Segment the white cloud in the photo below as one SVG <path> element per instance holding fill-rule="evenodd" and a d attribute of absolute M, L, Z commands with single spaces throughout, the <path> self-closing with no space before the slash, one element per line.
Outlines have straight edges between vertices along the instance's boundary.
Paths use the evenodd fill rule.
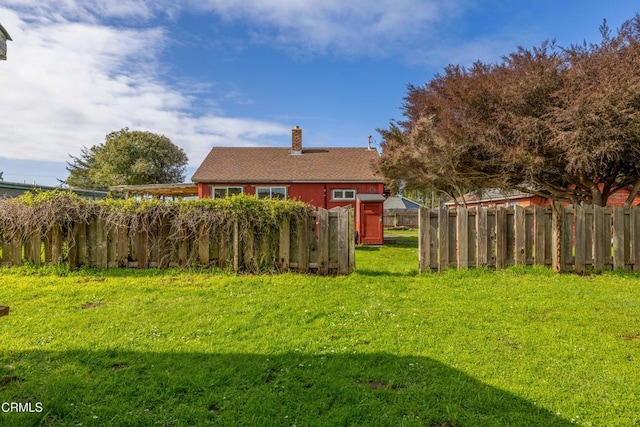
<path fill-rule="evenodd" d="M 192 165 L 198 165 L 213 145 L 255 145 L 266 139 L 287 134 L 290 129 L 277 123 L 250 119 L 207 116 L 195 116 L 189 112 L 194 102 L 192 96 L 163 82 L 156 72 L 167 36 L 162 29 L 154 28 L 138 30 L 117 28 L 90 22 L 72 22 L 64 18 L 36 18 L 43 3 L 38 2 L 36 8 L 24 14 L 0 7 L 3 25 L 13 38 L 8 47 L 8 60 L 0 63 L 0 130 L 0 155 L 5 158 L 56 161 L 68 161 L 68 154 L 79 154 L 81 147 L 101 143 L 108 132 L 126 127 L 164 134 L 186 151 Z M 127 13 L 144 13 L 144 8 L 129 8 Z M 111 14 L 124 13 L 126 8 L 110 9 Z M 60 4 L 63 12 L 72 2 L 67 1 Z"/>
<path fill-rule="evenodd" d="M 466 9 L 471 0 L 361 0 L 357 1 L 333 0 L 311 1 L 303 0 L 71 0 L 0 0 L 0 5 L 5 5 L 40 20 L 58 17 L 86 22 L 99 23 L 101 19 L 115 18 L 144 21 L 166 16 L 174 16 L 182 12 L 212 13 L 230 21 L 244 24 L 253 41 L 306 54 L 326 52 L 359 56 L 389 54 L 417 46 L 437 35 L 437 23 L 455 18 Z"/>
<path fill-rule="evenodd" d="M 241 20 L 251 22 L 255 39 L 263 43 L 282 46 L 304 51 L 323 52 L 327 51 L 351 55 L 365 55 L 388 54 L 403 45 L 415 46 L 436 32 L 433 24 L 459 14 L 463 6 L 464 0 L 441 1 L 437 0 L 368 0 L 355 1 L 333 0 L 314 1 L 292 0 L 198 0 L 192 2 L 194 8 L 214 12 L 230 20 Z"/>
<path fill-rule="evenodd" d="M 241 22 L 254 37 L 254 41 L 291 49 L 296 52 L 328 52 L 339 55 L 385 55 L 413 49 L 422 51 L 421 42 L 434 39 L 439 23 L 459 14 L 469 0 L 373 0 L 363 1 L 326 0 L 313 2 L 302 0 L 44 0 L 0 0 L 0 18 L 14 40 L 8 47 L 8 61 L 0 63 L 0 155 L 6 158 L 57 161 L 67 161 L 69 153 L 77 155 L 82 147 L 101 143 L 108 132 L 125 127 L 163 133 L 187 151 L 191 165 L 198 165 L 213 145 L 258 145 L 289 135 L 289 127 L 276 122 L 226 116 L 216 101 L 207 100 L 208 116 L 193 115 L 197 85 L 188 88 L 165 82 L 159 72 L 164 66 L 161 61 L 171 37 L 157 24 L 157 19 L 187 11 L 214 14 L 233 22 Z M 235 91 L 220 95 L 218 101 L 237 97 L 244 98 Z"/>

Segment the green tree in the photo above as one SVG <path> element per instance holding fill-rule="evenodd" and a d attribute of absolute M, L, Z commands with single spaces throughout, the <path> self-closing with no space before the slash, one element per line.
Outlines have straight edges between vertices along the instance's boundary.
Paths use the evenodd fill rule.
<path fill-rule="evenodd" d="M 105 138 L 105 142 L 88 148 L 83 147 L 79 156 L 70 155 L 73 161 L 67 162 L 67 168 L 69 175 L 65 183 L 71 187 L 95 189 L 104 189 L 114 185 L 132 185 L 182 182 L 185 178 L 184 173 L 188 160 L 184 151 L 173 143 L 165 136 L 143 131 L 132 131 L 125 128 L 121 130 L 109 133 Z"/>

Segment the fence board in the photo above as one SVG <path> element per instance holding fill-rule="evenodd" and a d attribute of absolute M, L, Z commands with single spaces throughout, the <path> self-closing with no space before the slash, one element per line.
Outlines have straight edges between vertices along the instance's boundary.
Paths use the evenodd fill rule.
<path fill-rule="evenodd" d="M 468 219 L 468 210 L 463 207 L 458 207 L 456 214 L 457 216 L 457 237 L 458 241 L 457 250 L 457 269 L 464 269 L 469 267 L 469 260 L 468 256 L 469 248 Z M 455 244 L 450 246 L 456 247 Z"/>
<path fill-rule="evenodd" d="M 51 230 L 51 251 L 52 261 L 54 264 L 58 264 L 62 262 L 62 252 L 63 238 L 62 227 L 56 223 Z"/>
<path fill-rule="evenodd" d="M 585 209 L 581 206 L 577 205 L 575 208 L 575 272 L 581 274 L 585 272 L 586 246 L 586 241 L 585 239 L 586 235 L 585 230 L 586 226 L 585 219 Z"/>
<path fill-rule="evenodd" d="M 346 238 L 348 242 L 349 246 L 348 255 L 348 270 L 343 274 L 348 274 L 356 270 L 355 247 L 355 213 L 353 209 L 348 209 L 346 213 L 347 217 L 347 222 L 348 226 L 346 231 L 347 233 Z"/>
<path fill-rule="evenodd" d="M 449 266 L 449 244 L 450 240 L 449 233 L 449 213 L 448 209 L 439 209 L 438 212 L 439 246 L 438 245 L 439 253 L 439 265 L 438 270 L 442 271 L 446 270 Z"/>
<path fill-rule="evenodd" d="M 533 243 L 534 239 L 533 218 L 533 211 L 530 209 L 526 209 L 524 213 L 525 213 L 525 261 L 526 265 L 533 265 Z"/>
<path fill-rule="evenodd" d="M 489 247 L 489 233 L 487 209 L 479 208 L 476 215 L 476 220 L 477 238 L 476 242 L 477 248 L 477 267 L 485 267 L 488 265 Z"/>
<path fill-rule="evenodd" d="M 319 264 L 318 273 L 322 275 L 328 274 L 329 268 L 329 214 L 326 209 L 320 208 L 317 214 L 318 226 L 318 262 Z"/>
<path fill-rule="evenodd" d="M 431 249 L 430 251 L 431 239 L 430 212 L 429 208 L 421 207 L 419 210 L 419 228 L 421 231 L 419 234 L 418 244 L 419 248 L 419 268 L 420 272 L 425 272 L 431 268 Z"/>
<path fill-rule="evenodd" d="M 592 244 L 593 248 L 594 268 L 596 272 L 602 272 L 604 268 L 605 246 L 602 244 L 606 237 L 605 228 L 604 207 L 593 206 L 594 232 L 594 239 Z"/>
<path fill-rule="evenodd" d="M 140 226 L 136 236 L 136 257 L 138 265 L 137 265 L 139 269 L 144 269 L 148 268 L 148 255 L 147 251 L 148 239 L 148 233 Z"/>
<path fill-rule="evenodd" d="M 281 271 L 289 271 L 290 253 L 290 218 L 286 218 L 282 220 L 280 225 L 279 248 L 279 267 Z"/>
<path fill-rule="evenodd" d="M 504 269 L 507 265 L 507 234 L 508 226 L 506 213 L 507 211 L 503 208 L 496 208 L 496 259 L 495 264 L 497 269 Z"/>
<path fill-rule="evenodd" d="M 524 208 L 520 206 L 514 206 L 514 219 L 515 257 L 515 264 L 520 265 L 524 265 L 526 262 L 526 251 L 525 247 L 526 241 L 526 221 Z"/>
<path fill-rule="evenodd" d="M 41 241 L 40 232 L 32 234 L 29 240 L 29 252 L 28 250 L 29 255 L 27 259 L 34 264 L 38 266 L 41 264 Z"/>
<path fill-rule="evenodd" d="M 102 269 L 107 268 L 108 264 L 107 237 L 107 233 L 105 221 L 103 218 L 96 218 L 96 267 Z"/>
<path fill-rule="evenodd" d="M 209 263 L 210 248 L 209 247 L 210 243 L 209 234 L 209 229 L 204 223 L 200 225 L 198 240 L 198 255 L 199 265 L 204 267 L 208 267 Z M 253 250 L 253 234 L 251 234 L 249 243 L 251 251 Z"/>
<path fill-rule="evenodd" d="M 23 264 L 22 257 L 22 237 L 18 235 L 15 235 L 11 242 L 11 246 L 10 244 L 12 255 L 12 265 L 18 266 Z"/>
<path fill-rule="evenodd" d="M 624 245 L 625 241 L 624 222 L 624 211 L 622 206 L 615 206 L 613 209 L 613 268 L 615 269 L 624 268 Z"/>
<path fill-rule="evenodd" d="M 630 263 L 632 266 L 633 271 L 640 271 L 640 206 L 632 206 L 630 209 Z"/>
<path fill-rule="evenodd" d="M 89 220 L 87 227 L 87 241 L 88 259 L 90 266 L 97 266 L 97 253 L 96 249 L 97 241 L 97 220 L 95 216 L 92 216 Z"/>
<path fill-rule="evenodd" d="M 309 266 L 309 247 L 308 242 L 310 237 L 309 228 L 309 217 L 305 217 L 298 220 L 297 229 L 297 240 L 296 244 L 297 254 L 297 268 L 299 273 L 307 273 Z M 345 265 L 345 270 L 348 261 L 342 259 Z M 347 249 L 345 245 L 345 254 Z"/>
<path fill-rule="evenodd" d="M 346 213 L 342 208 L 337 209 L 338 227 L 338 251 L 342 253 L 343 252 L 348 252 L 348 242 L 346 236 L 344 232 L 348 227 L 347 221 L 348 217 L 344 215 Z M 341 256 L 338 261 L 338 274 L 345 274 L 348 268 L 348 257 L 346 260 Z"/>

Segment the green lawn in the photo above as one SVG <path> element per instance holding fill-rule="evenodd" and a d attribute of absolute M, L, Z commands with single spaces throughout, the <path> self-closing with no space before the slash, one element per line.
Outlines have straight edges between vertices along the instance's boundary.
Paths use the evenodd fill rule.
<path fill-rule="evenodd" d="M 417 275 L 417 240 L 409 233 L 398 233 L 395 245 L 357 249 L 357 273 L 347 277 L 319 277 L 288 274 L 277 276 L 237 276 L 224 273 L 165 271 L 87 271 L 65 275 L 53 270 L 0 270 L 0 304 L 11 305 L 11 313 L 0 320 L 0 425 L 127 426 L 255 425 L 470 426 L 625 426 L 640 425 L 640 277 L 622 273 L 588 277 L 555 274 L 545 269 L 513 268 L 498 272 L 475 270 Z M 4 402 L 42 404 L 42 412 L 22 413 L 6 412 Z"/>

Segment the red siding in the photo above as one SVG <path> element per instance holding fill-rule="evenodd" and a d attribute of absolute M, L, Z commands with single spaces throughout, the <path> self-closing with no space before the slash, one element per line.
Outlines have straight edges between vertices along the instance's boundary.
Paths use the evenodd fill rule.
<path fill-rule="evenodd" d="M 350 206 L 355 208 L 355 201 L 336 201 L 332 200 L 332 190 L 337 189 L 355 189 L 358 194 L 383 194 L 383 183 L 266 183 L 253 183 L 249 184 L 227 183 L 198 183 L 198 194 L 199 198 L 211 198 L 211 187 L 243 187 L 245 194 L 251 195 L 255 194 L 255 187 L 266 186 L 287 186 L 288 199 L 296 199 L 317 207 L 322 207 L 329 209 L 339 206 Z"/>
<path fill-rule="evenodd" d="M 468 202 L 467 207 L 469 208 L 477 206 L 490 207 L 503 207 L 507 206 L 511 203 L 516 203 L 517 205 L 525 207 L 535 205 L 546 207 L 551 205 L 551 200 L 536 196 L 532 196 L 526 198 L 510 199 L 506 200 L 504 199 L 482 202 L 483 203 L 473 202 Z M 608 197 L 607 206 L 622 206 L 628 197 L 631 189 L 622 189 Z M 640 205 L 640 194 L 637 194 L 631 205 Z M 569 205 L 569 203 L 563 203 L 563 205 Z M 453 204 L 452 208 L 456 208 Z"/>

